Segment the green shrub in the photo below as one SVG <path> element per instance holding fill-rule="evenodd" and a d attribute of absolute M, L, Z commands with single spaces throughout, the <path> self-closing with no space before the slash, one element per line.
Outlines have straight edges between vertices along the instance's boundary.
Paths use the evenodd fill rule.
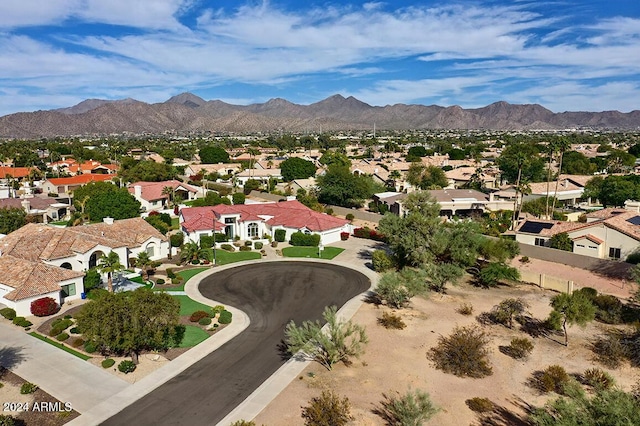
<path fill-rule="evenodd" d="M 513 338 L 507 348 L 507 354 L 515 359 L 522 359 L 528 357 L 532 351 L 534 347 L 534 343 L 530 340 L 526 338 Z"/>
<path fill-rule="evenodd" d="M 488 360 L 489 348 L 488 350 L 489 339 L 488 335 L 481 329 L 475 326 L 469 326 L 467 327 L 456 327 L 450 336 L 446 337 L 442 336 L 439 337 L 437 346 L 430 349 L 428 356 L 434 363 L 436 368 L 460 377 L 466 377 L 481 378 L 492 374 L 492 369 Z"/>
<path fill-rule="evenodd" d="M 393 257 L 388 254 L 385 250 L 375 250 L 372 254 L 372 266 L 375 272 L 383 272 L 388 270 L 394 267 L 395 263 Z"/>
<path fill-rule="evenodd" d="M 323 391 L 319 397 L 315 397 L 310 400 L 309 406 L 303 407 L 301 416 L 305 420 L 304 424 L 307 426 L 318 426 L 322 425 L 341 426 L 345 425 L 354 419 L 350 414 L 351 407 L 348 398 L 341 398 L 332 391 Z"/>
<path fill-rule="evenodd" d="M 244 246 L 251 247 L 253 243 L 252 242 L 251 240 L 247 240 L 246 242 L 245 240 Z"/>
<path fill-rule="evenodd" d="M 382 317 L 378 319 L 378 323 L 384 327 L 388 329 L 392 328 L 393 329 L 405 329 L 406 325 L 400 316 L 396 314 L 387 312 L 383 312 Z"/>
<path fill-rule="evenodd" d="M 564 387 L 570 382 L 570 377 L 564 368 L 558 365 L 553 365 L 546 368 L 539 377 L 538 382 L 538 389 L 544 393 L 553 391 L 561 395 L 564 391 Z"/>
<path fill-rule="evenodd" d="M 10 415 L 8 415 L 0 414 L 0 426 L 24 426 L 25 424 L 22 420 Z"/>
<path fill-rule="evenodd" d="M 513 328 L 513 319 L 519 320 L 526 313 L 526 309 L 530 306 L 525 301 L 519 298 L 509 298 L 502 301 L 492 309 L 491 316 L 493 320 L 510 328 Z"/>
<path fill-rule="evenodd" d="M 384 400 L 381 403 L 381 407 L 374 410 L 375 413 L 379 415 L 390 425 L 421 425 L 428 421 L 432 416 L 436 414 L 439 410 L 432 402 L 428 393 L 419 390 L 409 391 L 405 394 L 391 397 L 383 393 Z"/>
<path fill-rule="evenodd" d="M 239 249 L 239 251 L 243 252 L 247 252 L 252 250 L 251 246 L 241 246 Z"/>
<path fill-rule="evenodd" d="M 619 324 L 623 323 L 623 303 L 616 297 L 612 295 L 600 294 L 592 299 L 592 303 L 597 307 L 596 315 L 596 319 L 607 324 Z"/>
<path fill-rule="evenodd" d="M 562 329 L 563 317 L 561 313 L 553 309 L 550 313 L 548 318 L 544 322 L 544 327 L 549 330 L 554 331 L 558 331 Z"/>
<path fill-rule="evenodd" d="M 115 360 L 110 358 L 107 358 L 101 362 L 102 367 L 106 369 L 107 368 L 109 368 L 115 365 Z"/>
<path fill-rule="evenodd" d="M 192 322 L 198 322 L 200 319 L 209 317 L 211 316 L 208 312 L 201 310 L 199 310 L 192 313 L 189 319 Z"/>
<path fill-rule="evenodd" d="M 165 284 L 165 280 L 161 278 L 160 278 L 156 280 L 156 284 L 159 285 L 163 285 Z"/>
<path fill-rule="evenodd" d="M 296 232 L 291 235 L 290 242 L 291 246 L 304 246 L 317 247 L 320 242 L 320 234 L 306 234 L 302 232 Z"/>
<path fill-rule="evenodd" d="M 170 279 L 176 278 L 176 275 L 172 268 L 167 268 L 166 271 L 167 277 Z"/>
<path fill-rule="evenodd" d="M 23 317 L 15 317 L 12 321 L 14 325 L 16 325 L 22 327 L 28 327 L 32 325 L 32 322 L 31 322 L 27 320 Z"/>
<path fill-rule="evenodd" d="M 102 281 L 102 279 L 99 271 L 95 267 L 89 269 L 86 273 L 84 279 L 83 277 L 83 282 L 84 288 L 87 293 L 94 289 L 98 288 Z"/>
<path fill-rule="evenodd" d="M 75 348 L 79 348 L 84 345 L 85 341 L 85 340 L 79 337 L 77 338 L 76 338 L 72 341 L 71 346 Z"/>
<path fill-rule="evenodd" d="M 211 324 L 212 320 L 211 318 L 207 317 L 202 317 L 198 322 L 199 324 L 204 326 L 209 325 Z"/>
<path fill-rule="evenodd" d="M 468 316 L 473 314 L 473 311 L 474 309 L 472 305 L 467 303 L 464 303 L 458 307 L 457 312 L 463 315 Z"/>
<path fill-rule="evenodd" d="M 22 394 L 30 394 L 35 392 L 38 388 L 38 386 L 34 384 L 29 382 L 26 382 L 21 385 L 20 392 Z"/>
<path fill-rule="evenodd" d="M 258 241 L 254 243 L 254 246 L 256 250 L 259 250 L 263 248 L 263 243 Z"/>
<path fill-rule="evenodd" d="M 491 412 L 495 408 L 495 404 L 487 398 L 475 397 L 465 401 L 466 405 L 473 411 L 477 413 L 484 413 Z"/>
<path fill-rule="evenodd" d="M 68 339 L 69 339 L 70 335 L 64 332 L 57 335 L 56 338 L 59 341 L 64 341 Z"/>
<path fill-rule="evenodd" d="M 87 341 L 84 345 L 84 349 L 86 352 L 91 354 L 92 353 L 96 352 L 97 348 L 97 344 L 96 343 L 91 341 Z"/>
<path fill-rule="evenodd" d="M 353 221 L 355 217 L 354 216 L 352 213 L 350 213 L 345 216 L 345 219 L 349 221 Z"/>
<path fill-rule="evenodd" d="M 282 229 L 276 229 L 275 232 L 274 236 L 275 238 L 275 242 L 284 242 L 286 238 L 286 230 Z"/>
<path fill-rule="evenodd" d="M 212 308 L 213 316 L 220 313 L 225 310 L 225 307 L 222 305 L 217 305 Z"/>
<path fill-rule="evenodd" d="M 122 360 L 118 365 L 118 370 L 124 374 L 128 374 L 134 371 L 135 371 L 136 367 L 135 363 L 133 361 L 129 360 Z"/>
<path fill-rule="evenodd" d="M 628 255 L 625 262 L 637 265 L 639 262 L 640 264 L 640 251 L 634 251 L 634 252 Z"/>
<path fill-rule="evenodd" d="M 622 363 L 628 356 L 628 348 L 623 343 L 620 335 L 616 333 L 609 333 L 598 338 L 593 342 L 592 349 L 596 355 L 596 359 L 602 364 L 609 368 L 614 369 L 620 367 Z"/>
<path fill-rule="evenodd" d="M 252 421 L 240 420 L 239 420 L 230 424 L 230 426 L 256 426 L 256 423 Z"/>
<path fill-rule="evenodd" d="M 590 287 L 585 287 L 578 290 L 576 291 L 582 293 L 587 297 L 587 298 L 593 302 L 596 297 L 597 297 L 598 293 L 599 292 L 595 289 Z"/>
<path fill-rule="evenodd" d="M 593 368 L 591 369 L 587 369 L 583 374 L 584 382 L 595 389 L 600 390 L 604 390 L 609 389 L 614 386 L 615 382 L 614 378 L 608 373 L 598 368 Z"/>
<path fill-rule="evenodd" d="M 232 314 L 230 311 L 224 310 L 219 314 L 218 321 L 221 324 L 227 324 L 231 323 L 232 319 Z"/>
<path fill-rule="evenodd" d="M 232 252 L 236 251 L 235 250 L 235 249 L 232 245 L 228 244 L 221 244 L 220 248 L 227 251 Z"/>
<path fill-rule="evenodd" d="M 16 312 L 14 309 L 10 308 L 7 307 L 7 308 L 0 309 L 0 315 L 9 320 L 13 320 L 16 316 Z"/>

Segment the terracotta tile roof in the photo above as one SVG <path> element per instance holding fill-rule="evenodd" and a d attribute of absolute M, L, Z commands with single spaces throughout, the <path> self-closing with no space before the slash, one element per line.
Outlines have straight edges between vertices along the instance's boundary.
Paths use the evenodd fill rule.
<path fill-rule="evenodd" d="M 12 256 L 4 255 L 0 257 L 0 271 L 2 271 L 0 278 L 0 283 L 15 289 L 4 296 L 7 300 L 16 301 L 57 291 L 61 289 L 58 283 L 80 277 L 84 276 L 84 272 L 80 271 L 74 271 L 37 262 L 16 258 Z"/>
<path fill-rule="evenodd" d="M 240 177 L 274 177 L 281 176 L 281 169 L 271 168 L 273 169 L 246 169 L 241 172 L 236 176 Z"/>
<path fill-rule="evenodd" d="M 125 247 L 136 248 L 153 236 L 166 241 L 165 237 L 140 217 L 131 219 L 119 220 L 110 225 L 105 223 L 100 223 L 75 227 L 59 228 L 41 224 L 30 223 L 0 239 L 0 251 L 2 256 L 7 255 L 31 261 L 44 261 L 64 258 L 73 256 L 77 253 L 86 253 L 98 245 L 112 248 Z"/>
<path fill-rule="evenodd" d="M 83 174 L 75 176 L 58 178 L 51 178 L 47 180 L 52 184 L 58 186 L 63 185 L 67 185 L 86 184 L 90 182 L 106 181 L 113 180 L 116 176 L 109 174 Z"/>
<path fill-rule="evenodd" d="M 141 195 L 142 199 L 149 201 L 164 199 L 168 199 L 168 194 L 164 194 L 162 193 L 165 187 L 170 187 L 174 189 L 182 189 L 194 193 L 198 193 L 198 188 L 181 182 L 176 180 L 169 180 L 171 181 L 155 182 L 146 182 L 142 181 L 133 183 L 128 186 L 128 192 L 135 195 L 135 186 L 141 186 Z"/>
<path fill-rule="evenodd" d="M 32 209 L 45 210 L 53 204 L 59 203 L 56 199 L 48 197 L 34 197 L 32 198 L 12 198 L 0 199 L 0 208 L 23 208 L 22 203 L 24 201 L 29 201 L 30 205 Z"/>
<path fill-rule="evenodd" d="M 584 224 L 586 223 L 571 222 L 537 219 L 529 219 L 524 221 L 517 226 L 515 230 L 516 233 L 521 232 L 520 229 L 529 223 L 537 223 L 548 224 L 553 225 L 549 228 L 542 229 L 535 235 L 550 237 L 557 234 L 564 232 L 571 232 L 583 228 L 589 227 L 594 225 L 596 223 Z"/>
<path fill-rule="evenodd" d="M 0 166 L 0 179 L 5 179 L 8 174 L 14 178 L 23 178 L 28 176 L 30 171 L 34 168 L 30 167 L 14 167 Z"/>
<path fill-rule="evenodd" d="M 181 226 L 189 232 L 212 229 L 213 215 L 219 220 L 222 215 L 235 214 L 240 214 L 240 221 L 263 221 L 272 226 L 282 226 L 294 229 L 306 228 L 314 232 L 320 232 L 343 227 L 348 221 L 311 210 L 296 200 L 273 203 L 234 205 L 223 205 L 181 209 L 184 221 Z M 212 212 L 212 216 L 207 216 L 206 209 Z"/>
<path fill-rule="evenodd" d="M 572 239 L 574 241 L 582 239 L 586 239 L 585 238 L 599 245 L 600 243 L 601 245 L 604 241 L 590 234 L 586 234 Z"/>
<path fill-rule="evenodd" d="M 562 179 L 558 181 L 551 181 L 549 184 L 549 194 L 552 195 L 555 193 L 556 186 L 556 182 L 558 182 L 558 194 L 569 191 L 576 191 L 585 189 L 582 185 L 577 185 L 569 179 Z M 539 182 L 529 184 L 532 194 L 543 195 L 547 194 L 547 182 Z"/>
<path fill-rule="evenodd" d="M 607 219 L 614 216 L 628 212 L 623 208 L 617 208 L 606 208 L 587 213 L 586 216 L 587 218 L 596 219 Z"/>

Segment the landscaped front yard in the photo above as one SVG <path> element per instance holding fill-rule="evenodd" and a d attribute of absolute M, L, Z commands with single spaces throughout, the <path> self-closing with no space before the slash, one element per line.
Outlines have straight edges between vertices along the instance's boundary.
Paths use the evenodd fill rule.
<path fill-rule="evenodd" d="M 217 265 L 223 265 L 231 263 L 249 260 L 256 260 L 262 257 L 260 253 L 255 251 L 245 251 L 231 252 L 217 248 L 216 253 L 216 259 Z M 213 255 L 211 257 L 213 260 Z"/>
<path fill-rule="evenodd" d="M 344 249 L 335 247 L 325 247 L 321 252 L 321 256 L 318 255 L 319 251 L 319 247 L 287 247 L 281 250 L 284 257 L 309 258 L 318 258 L 330 260 L 337 256 L 339 254 L 344 251 Z"/>

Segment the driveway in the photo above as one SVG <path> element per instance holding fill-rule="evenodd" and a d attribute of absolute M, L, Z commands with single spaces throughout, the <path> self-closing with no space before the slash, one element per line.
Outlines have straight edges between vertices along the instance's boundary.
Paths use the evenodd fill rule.
<path fill-rule="evenodd" d="M 324 307 L 331 305 L 341 306 L 350 299 L 370 288 L 370 280 L 359 272 L 340 266 L 324 263 L 290 262 L 269 262 L 232 268 L 218 272 L 203 279 L 199 289 L 203 296 L 240 309 L 249 316 L 251 323 L 244 332 L 167 382 L 103 423 L 107 425 L 137 424 L 142 425 L 160 424 L 165 425 L 212 425 L 220 421 L 287 361 L 278 349 L 283 339 L 285 326 L 292 319 L 298 324 L 303 321 L 320 319 Z"/>

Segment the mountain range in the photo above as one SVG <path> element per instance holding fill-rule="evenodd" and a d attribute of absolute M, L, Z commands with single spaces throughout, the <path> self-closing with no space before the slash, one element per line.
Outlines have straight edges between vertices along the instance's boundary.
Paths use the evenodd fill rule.
<path fill-rule="evenodd" d="M 618 111 L 592 112 L 571 112 L 555 113 L 537 104 L 516 105 L 501 101 L 481 108 L 465 109 L 455 105 L 450 107 L 398 104 L 381 107 L 369 105 L 355 98 L 336 95 L 309 105 L 299 105 L 280 98 L 272 99 L 265 103 L 246 105 L 234 105 L 218 100 L 207 101 L 191 93 L 182 93 L 161 103 L 149 104 L 132 99 L 110 100 L 88 99 L 72 107 L 53 110 L 15 113 L 0 117 L 0 138 L 32 138 L 79 135 L 100 135 L 130 133 L 137 134 L 147 133 L 158 134 L 166 132 L 191 133 L 205 132 L 222 133 L 241 133 L 278 131 L 311 132 L 346 130 L 370 130 L 374 128 L 390 130 L 431 129 L 546 130 L 582 128 L 627 130 L 640 129 L 640 109 L 625 114 Z"/>

